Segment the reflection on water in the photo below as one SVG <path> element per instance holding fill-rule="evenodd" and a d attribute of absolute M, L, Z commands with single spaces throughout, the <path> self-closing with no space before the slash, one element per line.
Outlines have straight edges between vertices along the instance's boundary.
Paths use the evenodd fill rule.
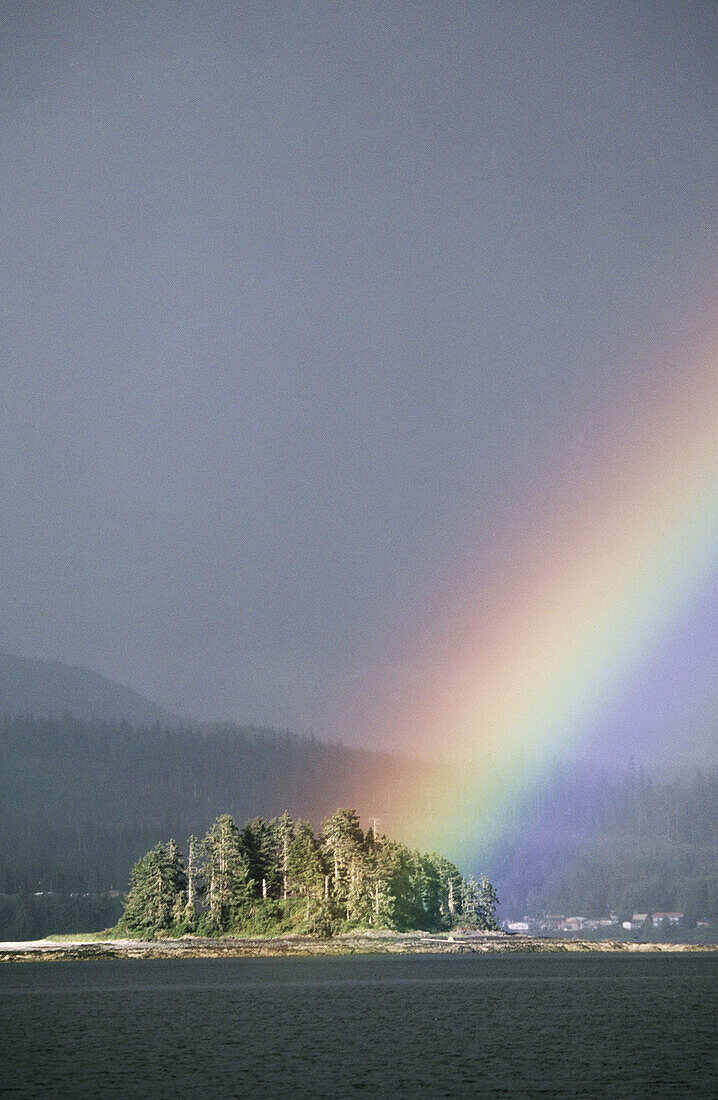
<path fill-rule="evenodd" d="M 428 1096 L 547 1094 L 571 1096 L 718 1095 L 716 1011 L 718 987 L 718 955 L 631 956 L 615 955 L 563 956 L 552 954 L 157 961 L 122 961 L 6 964 L 0 967 L 0 1094 L 27 1096 L 259 1097 Z"/>

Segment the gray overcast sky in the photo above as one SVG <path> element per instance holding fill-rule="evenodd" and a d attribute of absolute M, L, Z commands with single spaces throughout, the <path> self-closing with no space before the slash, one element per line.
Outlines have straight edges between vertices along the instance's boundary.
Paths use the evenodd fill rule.
<path fill-rule="evenodd" d="M 355 739 L 372 736 L 394 668 L 411 661 L 413 640 L 442 621 L 443 602 L 457 575 L 475 575 L 512 538 L 532 500 L 549 494 L 553 472 L 577 470 L 616 411 L 670 384 L 672 365 L 657 352 L 667 340 L 690 340 L 703 325 L 716 277 L 716 6 L 708 3 L 20 3 L 4 1 L 0 14 L 2 160 L 0 648 L 82 663 L 132 685 L 177 712 L 267 722 Z"/>

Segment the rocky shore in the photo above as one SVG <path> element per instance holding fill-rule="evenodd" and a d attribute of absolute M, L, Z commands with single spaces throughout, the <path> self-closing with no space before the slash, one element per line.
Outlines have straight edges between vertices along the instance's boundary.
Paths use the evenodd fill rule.
<path fill-rule="evenodd" d="M 418 932 L 367 931 L 342 934 L 329 939 L 292 935 L 270 938 L 243 938 L 227 936 L 216 938 L 184 937 L 180 939 L 162 938 L 151 940 L 78 938 L 0 943 L 0 962 L 89 960 L 97 959 L 240 958 L 369 954 L 455 954 L 460 953 L 535 952 L 677 952 L 718 950 L 718 945 L 697 945 L 666 943 L 631 943 L 616 941 L 565 940 L 524 936 L 501 932 L 437 934 Z"/>

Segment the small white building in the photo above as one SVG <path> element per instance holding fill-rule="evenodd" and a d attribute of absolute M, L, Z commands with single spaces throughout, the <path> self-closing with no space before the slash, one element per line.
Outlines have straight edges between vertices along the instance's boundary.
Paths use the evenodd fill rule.
<path fill-rule="evenodd" d="M 621 923 L 624 930 L 631 931 L 637 931 L 645 927 L 649 920 L 649 914 L 645 913 L 634 913 L 630 920 L 624 921 Z"/>
<path fill-rule="evenodd" d="M 506 921 L 506 929 L 511 932 L 522 932 L 527 933 L 529 930 L 529 923 L 526 921 Z"/>

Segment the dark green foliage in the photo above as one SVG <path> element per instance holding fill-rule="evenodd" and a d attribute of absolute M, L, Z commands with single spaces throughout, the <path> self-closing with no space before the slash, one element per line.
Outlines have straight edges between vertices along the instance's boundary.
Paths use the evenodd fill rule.
<path fill-rule="evenodd" d="M 495 913 L 499 900 L 495 890 L 488 878 L 484 874 L 478 883 L 472 875 L 461 883 L 463 921 L 479 929 L 486 930 L 494 930 L 498 927 L 495 918 Z"/>
<path fill-rule="evenodd" d="M 325 874 L 320 847 L 315 837 L 310 822 L 297 821 L 289 850 L 289 883 L 302 895 L 308 899 L 322 896 L 325 882 Z"/>
<path fill-rule="evenodd" d="M 143 934 L 168 931 L 182 921 L 187 883 L 186 872 L 178 849 L 173 840 L 166 844 L 159 844 L 136 863 L 131 873 L 131 885 L 119 927 L 125 932 Z"/>
<path fill-rule="evenodd" d="M 249 863 L 243 851 L 239 831 L 231 815 L 222 815 L 211 828 L 204 842 L 206 860 L 203 875 L 205 883 L 207 905 L 210 913 L 219 928 L 226 929 L 236 925 L 248 911 L 253 894 L 254 881 L 249 878 Z"/>
<path fill-rule="evenodd" d="M 377 924 L 400 930 L 415 926 L 417 908 L 412 879 L 412 852 L 403 845 L 392 841 L 386 841 L 378 845 L 376 856 L 376 869 L 374 903 Z"/>
<path fill-rule="evenodd" d="M 347 922 L 361 918 L 360 898 L 364 892 L 364 838 L 356 811 L 349 809 L 340 809 L 326 819 L 322 825 L 321 834 L 322 851 L 331 880 L 331 895 L 344 908 Z"/>
<path fill-rule="evenodd" d="M 80 929 L 105 929 L 115 925 L 123 910 L 120 896 L 104 894 L 49 893 L 35 894 L 0 894 L 0 938 L 7 940 L 39 939 L 51 934 L 72 933 Z"/>
<path fill-rule="evenodd" d="M 461 905 L 461 896 L 463 879 L 459 870 L 453 863 L 444 857 L 435 853 L 431 853 L 430 857 L 437 872 L 440 885 L 439 901 L 442 921 L 447 924 L 452 924 L 459 912 Z"/>
<path fill-rule="evenodd" d="M 192 837 L 189 844 L 191 874 L 187 874 L 175 842 L 160 844 L 136 863 L 119 931 L 135 934 L 181 934 L 190 931 L 205 935 L 233 932 L 248 935 L 281 934 L 289 931 L 325 935 L 360 927 L 437 930 L 450 927 L 463 916 L 480 927 L 494 927 L 492 916 L 496 896 L 486 878 L 477 886 L 464 883 L 456 866 L 437 854 L 424 855 L 370 831 L 364 836 L 356 811 L 341 808 L 324 821 L 319 841 L 308 822 L 295 822 L 287 813 L 269 823 L 257 817 L 240 832 L 230 814 L 218 818 L 201 845 Z M 484 919 L 476 917 L 482 905 L 488 906 Z"/>
<path fill-rule="evenodd" d="M 498 896 L 493 885 L 485 875 L 482 875 L 479 884 L 479 911 L 480 927 L 484 929 L 495 929 L 497 926 L 495 918 L 496 909 L 500 903 Z"/>
<path fill-rule="evenodd" d="M 0 743 L 3 747 L 0 771 L 0 888 L 11 894 L 45 891 L 101 894 L 124 887 L 128 868 L 162 836 L 188 837 L 193 830 L 204 836 L 221 805 L 239 822 L 250 821 L 259 811 L 266 827 L 286 807 L 316 823 L 360 791 L 372 791 L 372 807 L 389 822 L 395 782 L 388 756 L 265 729 L 224 726 L 194 728 L 158 725 L 142 729 L 119 723 L 81 721 L 70 715 L 60 718 L 6 717 L 0 713 Z M 263 876 L 246 847 L 251 877 L 260 889 Z M 411 781 L 422 782 L 423 766 L 411 762 Z M 282 884 L 268 881 L 268 896 L 281 896 Z"/>
<path fill-rule="evenodd" d="M 303 899 L 289 898 L 287 900 L 268 898 L 254 903 L 242 921 L 239 929 L 244 936 L 280 935 L 295 932 L 304 925 L 305 903 Z"/>
<path fill-rule="evenodd" d="M 280 888 L 279 869 L 277 864 L 276 835 L 273 825 L 259 816 L 252 821 L 248 822 L 241 831 L 242 848 L 248 865 L 248 874 L 262 894 L 265 889 L 268 897 L 276 897 Z"/>

